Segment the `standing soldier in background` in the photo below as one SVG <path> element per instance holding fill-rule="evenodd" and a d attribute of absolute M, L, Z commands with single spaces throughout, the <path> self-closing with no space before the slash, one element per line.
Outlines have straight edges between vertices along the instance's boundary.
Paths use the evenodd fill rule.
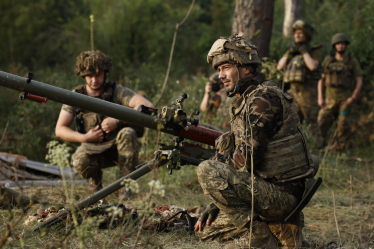
<path fill-rule="evenodd" d="M 205 92 L 200 106 L 200 110 L 204 113 L 206 113 L 206 122 L 210 123 L 204 125 L 209 125 L 218 123 L 219 128 L 225 131 L 230 129 L 230 119 L 227 110 L 231 100 L 227 97 L 227 93 L 223 86 L 223 82 L 218 78 L 218 73 L 213 73 L 209 78 L 209 82 L 207 82 L 205 88 Z"/>
<path fill-rule="evenodd" d="M 137 138 L 142 136 L 144 128 L 132 125 L 123 121 L 71 106 L 63 105 L 56 126 L 56 136 L 64 140 L 72 142 L 79 142 L 81 145 L 72 156 L 72 164 L 75 169 L 83 178 L 88 179 L 92 191 L 99 191 L 102 187 L 102 169 L 108 167 L 118 165 L 121 169 L 120 171 L 122 175 L 126 175 L 132 172 L 138 163 L 138 156 L 141 144 Z M 115 82 L 107 81 L 107 75 L 110 71 L 112 66 L 110 58 L 99 50 L 82 52 L 77 58 L 76 66 L 75 70 L 77 77 L 81 77 L 85 80 L 85 84 L 76 87 L 73 91 L 93 97 L 125 106 L 136 109 L 141 105 L 153 107 L 151 102 L 129 89 L 116 84 Z M 75 119 L 77 131 L 72 130 L 70 126 Z M 123 198 L 125 193 L 121 193 L 119 198 Z"/>
<path fill-rule="evenodd" d="M 307 124 L 311 126 L 310 134 L 313 134 L 313 145 L 317 148 L 322 148 L 323 140 L 317 121 L 318 113 L 319 109 L 317 101 L 317 83 L 321 76 L 320 67 L 321 54 L 320 49 L 323 45 L 311 46 L 310 42 L 311 42 L 314 29 L 311 25 L 301 20 L 297 20 L 292 26 L 294 43 L 292 47 L 287 51 L 279 61 L 277 67 L 278 70 L 285 70 L 283 82 L 291 84 L 291 90 L 297 108 L 301 123 L 305 120 Z"/>
<path fill-rule="evenodd" d="M 321 108 L 318 118 L 318 122 L 324 139 L 326 140 L 328 131 L 336 118 L 337 120 L 337 129 L 335 134 L 333 143 L 330 149 L 334 153 L 338 153 L 349 148 L 349 144 L 347 140 L 350 132 L 349 127 L 348 117 L 351 107 L 356 99 L 357 99 L 362 85 L 362 73 L 360 65 L 357 59 L 350 54 L 346 52 L 350 42 L 347 36 L 342 33 L 338 33 L 333 36 L 331 41 L 332 49 L 331 55 L 326 57 L 322 64 L 323 70 L 322 78 L 318 81 L 318 103 Z"/>

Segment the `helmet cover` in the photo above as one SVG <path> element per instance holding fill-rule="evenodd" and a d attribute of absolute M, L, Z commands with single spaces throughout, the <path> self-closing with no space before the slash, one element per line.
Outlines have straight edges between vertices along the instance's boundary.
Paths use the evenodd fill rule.
<path fill-rule="evenodd" d="M 261 60 L 259 57 L 256 46 L 253 45 L 247 42 L 241 34 L 237 34 L 227 37 L 222 37 L 215 41 L 210 50 L 207 56 L 207 60 L 209 64 L 212 64 L 212 67 L 216 70 L 218 66 L 225 63 L 229 63 L 234 64 L 238 66 L 251 66 L 255 69 L 261 65 Z"/>

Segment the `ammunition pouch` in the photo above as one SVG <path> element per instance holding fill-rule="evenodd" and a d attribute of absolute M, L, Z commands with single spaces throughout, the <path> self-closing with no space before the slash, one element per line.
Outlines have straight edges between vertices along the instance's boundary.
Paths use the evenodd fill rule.
<path fill-rule="evenodd" d="M 306 68 L 303 57 L 301 54 L 300 54 L 291 58 L 290 62 L 287 64 L 286 69 L 284 76 L 284 82 L 301 83 L 303 83 L 305 80 Z"/>
<path fill-rule="evenodd" d="M 214 157 L 210 160 L 214 160 L 231 165 L 230 161 L 232 157 L 232 154 L 235 149 L 235 137 L 233 133 L 234 132 L 226 132 L 217 138 L 215 142 L 216 153 Z"/>
<path fill-rule="evenodd" d="M 312 71 L 306 66 L 302 54 L 298 53 L 298 54 L 293 56 L 292 58 L 287 61 L 287 64 L 284 76 L 284 82 L 287 83 L 305 83 L 305 81 L 310 80 L 316 80 L 316 81 L 320 79 L 322 71 L 321 66 L 319 66 L 316 70 Z M 311 53 L 321 47 L 319 44 L 318 46 L 314 46 L 310 48 L 308 52 Z"/>
<path fill-rule="evenodd" d="M 347 62 L 339 61 L 340 62 L 336 61 L 330 63 L 326 71 L 325 72 L 325 85 L 328 87 L 337 87 L 345 89 L 349 89 L 352 87 L 353 83 L 352 76 L 348 67 Z"/>
<path fill-rule="evenodd" d="M 300 129 L 297 134 L 288 136 L 268 143 L 266 151 L 262 159 L 260 168 L 256 171 L 260 177 L 267 179 L 274 178 L 279 182 L 286 182 L 293 181 L 304 178 L 312 177 L 315 172 L 313 165 L 313 161 L 306 144 L 306 139 Z"/>
<path fill-rule="evenodd" d="M 233 133 L 231 132 L 226 132 L 216 139 L 215 144 L 216 152 L 222 155 L 227 156 L 235 150 L 235 138 Z"/>

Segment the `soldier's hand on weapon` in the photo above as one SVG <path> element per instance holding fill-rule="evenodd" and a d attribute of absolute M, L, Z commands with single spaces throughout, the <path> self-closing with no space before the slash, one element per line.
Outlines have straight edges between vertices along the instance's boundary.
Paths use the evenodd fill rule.
<path fill-rule="evenodd" d="M 207 83 L 205 87 L 205 93 L 210 93 L 212 90 L 212 83 L 208 82 Z"/>
<path fill-rule="evenodd" d="M 211 224 L 216 218 L 220 210 L 219 209 L 214 203 L 210 203 L 206 208 L 199 219 L 195 225 L 194 230 L 195 231 L 202 231 L 204 227 L 204 226 L 206 222 L 206 225 L 210 226 Z"/>
<path fill-rule="evenodd" d="M 114 130 L 118 127 L 117 123 L 117 119 L 111 118 L 112 117 L 108 117 L 106 118 L 102 121 L 101 126 L 102 130 L 106 133 L 109 133 Z"/>
<path fill-rule="evenodd" d="M 104 133 L 100 126 L 96 126 L 96 127 L 88 131 L 85 135 L 85 142 L 102 142 L 104 138 Z"/>
<path fill-rule="evenodd" d="M 322 98 L 318 98 L 318 103 L 319 107 L 324 108 L 326 104 L 325 105 L 325 100 Z"/>

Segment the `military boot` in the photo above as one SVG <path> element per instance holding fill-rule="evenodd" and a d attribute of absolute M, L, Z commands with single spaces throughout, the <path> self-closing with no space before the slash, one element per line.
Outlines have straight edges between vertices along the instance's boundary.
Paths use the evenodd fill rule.
<path fill-rule="evenodd" d="M 271 231 L 278 239 L 282 245 L 282 249 L 297 249 L 301 247 L 304 247 L 303 244 L 302 230 L 304 226 L 304 217 L 302 212 L 300 212 L 300 213 L 291 218 L 291 219 L 288 223 L 282 222 L 270 222 L 268 225 Z M 306 241 L 304 245 L 308 245 Z"/>
<path fill-rule="evenodd" d="M 93 178 L 89 178 L 89 186 L 91 187 L 89 187 L 92 192 L 96 192 L 102 189 L 103 187 L 102 188 L 102 184 L 101 180 L 100 180 Z"/>
<path fill-rule="evenodd" d="M 249 247 L 249 227 L 245 236 L 242 237 L 225 245 L 224 249 L 276 249 L 278 248 L 278 244 L 277 240 L 273 235 L 268 226 L 266 222 L 260 221 L 255 220 L 254 223 L 252 231 L 251 240 L 251 247 Z"/>
<path fill-rule="evenodd" d="M 88 179 L 89 185 L 89 187 L 92 192 L 96 192 L 102 189 L 103 188 L 102 185 L 101 176 L 100 178 L 94 177 L 96 178 L 90 178 Z"/>
<path fill-rule="evenodd" d="M 278 248 L 278 245 L 277 240 L 272 233 L 267 223 L 260 220 L 257 224 L 253 225 L 253 230 L 251 238 L 251 248 L 276 249 Z"/>

